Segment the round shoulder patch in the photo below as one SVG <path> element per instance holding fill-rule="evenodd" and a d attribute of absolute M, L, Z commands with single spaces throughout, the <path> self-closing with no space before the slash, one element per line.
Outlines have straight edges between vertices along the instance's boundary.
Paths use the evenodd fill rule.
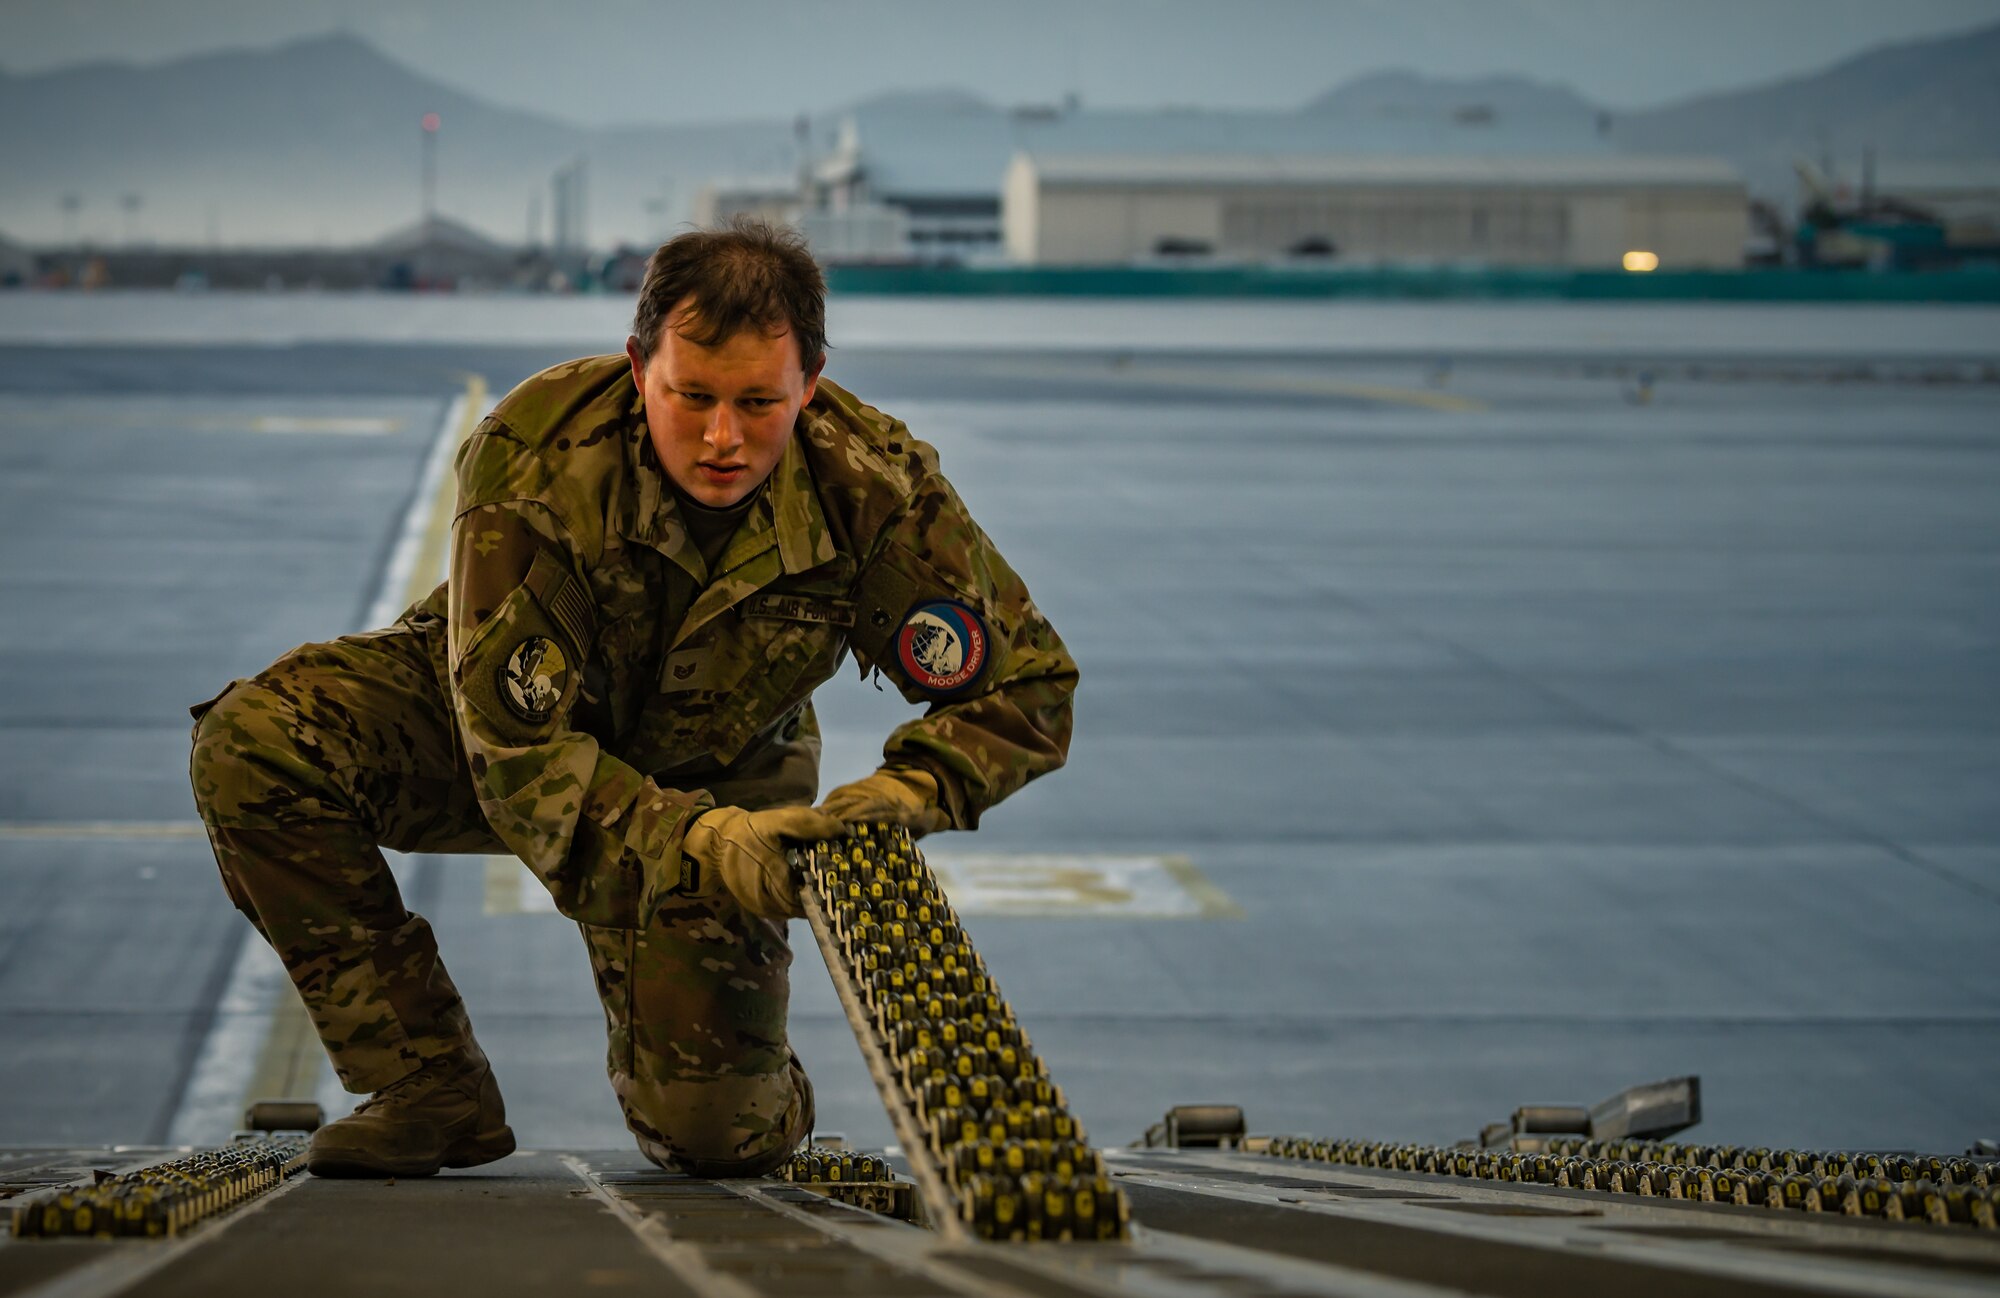
<path fill-rule="evenodd" d="M 555 641 L 543 636 L 530 636 L 516 646 L 498 670 L 499 695 L 508 708 L 524 721 L 537 724 L 548 721 L 566 689 L 569 667 L 565 656 Z"/>
<path fill-rule="evenodd" d="M 915 686 L 930 693 L 949 694 L 963 691 L 974 683 L 987 663 L 989 638 L 982 619 L 965 604 L 951 600 L 932 600 L 917 605 L 906 616 L 896 636 L 897 655 L 902 670 Z"/>

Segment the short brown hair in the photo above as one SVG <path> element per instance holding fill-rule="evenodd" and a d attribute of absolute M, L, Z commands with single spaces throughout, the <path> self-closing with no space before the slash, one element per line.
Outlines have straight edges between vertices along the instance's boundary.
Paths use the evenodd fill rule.
<path fill-rule="evenodd" d="M 802 369 L 811 375 L 823 360 L 825 348 L 825 285 L 823 276 L 802 235 L 752 217 L 738 215 L 725 228 L 682 233 L 659 246 L 650 258 L 636 307 L 633 331 L 645 356 L 653 355 L 670 311 L 687 298 L 698 328 L 680 335 L 701 346 L 715 347 L 749 327 L 771 334 L 788 327 L 797 343 Z"/>

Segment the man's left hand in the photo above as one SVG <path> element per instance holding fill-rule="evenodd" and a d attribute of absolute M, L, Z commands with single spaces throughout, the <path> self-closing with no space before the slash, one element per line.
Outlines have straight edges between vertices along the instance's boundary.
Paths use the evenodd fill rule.
<path fill-rule="evenodd" d="M 951 827 L 950 815 L 939 805 L 936 779 L 926 771 L 913 768 L 883 768 L 862 779 L 833 789 L 823 800 L 819 808 L 836 816 L 845 824 L 885 822 L 908 828 L 914 838 Z"/>

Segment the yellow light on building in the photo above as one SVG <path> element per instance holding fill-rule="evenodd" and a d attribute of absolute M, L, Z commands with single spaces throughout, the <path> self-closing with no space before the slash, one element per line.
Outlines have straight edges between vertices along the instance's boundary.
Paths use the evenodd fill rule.
<path fill-rule="evenodd" d="M 1625 253 L 1622 260 L 1623 269 L 1629 272 L 1644 273 L 1656 270 L 1659 264 L 1659 256 L 1651 251 L 1639 250 L 1632 250 Z"/>

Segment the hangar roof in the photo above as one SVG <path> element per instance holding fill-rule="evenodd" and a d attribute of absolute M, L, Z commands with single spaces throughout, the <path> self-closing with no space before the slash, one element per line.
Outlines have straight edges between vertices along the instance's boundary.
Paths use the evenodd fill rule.
<path fill-rule="evenodd" d="M 1290 112 L 1085 110 L 1036 114 L 977 107 L 925 113 L 862 107 L 843 120 L 836 132 L 849 122 L 872 190 L 883 196 L 997 194 L 1012 156 L 1025 152 L 1038 158 L 1073 157 L 1150 159 L 1163 166 L 1180 166 L 1179 158 L 1334 155 L 1387 158 L 1513 156 L 1618 157 L 1591 120 L 1573 115 L 1521 114 L 1469 125 L 1446 116 L 1332 116 Z M 814 141 L 822 152 L 835 146 L 833 137 Z"/>
<path fill-rule="evenodd" d="M 1380 184 L 1384 185 L 1594 187 L 1613 186 L 1742 188 L 1744 181 L 1732 165 L 1718 158 L 1602 155 L 1435 156 L 1263 154 L 1257 153 L 1160 156 L 1071 154 L 1033 155 L 1017 154 L 1016 164 L 1032 167 L 1041 185 L 1130 185 L 1135 186 Z"/>

